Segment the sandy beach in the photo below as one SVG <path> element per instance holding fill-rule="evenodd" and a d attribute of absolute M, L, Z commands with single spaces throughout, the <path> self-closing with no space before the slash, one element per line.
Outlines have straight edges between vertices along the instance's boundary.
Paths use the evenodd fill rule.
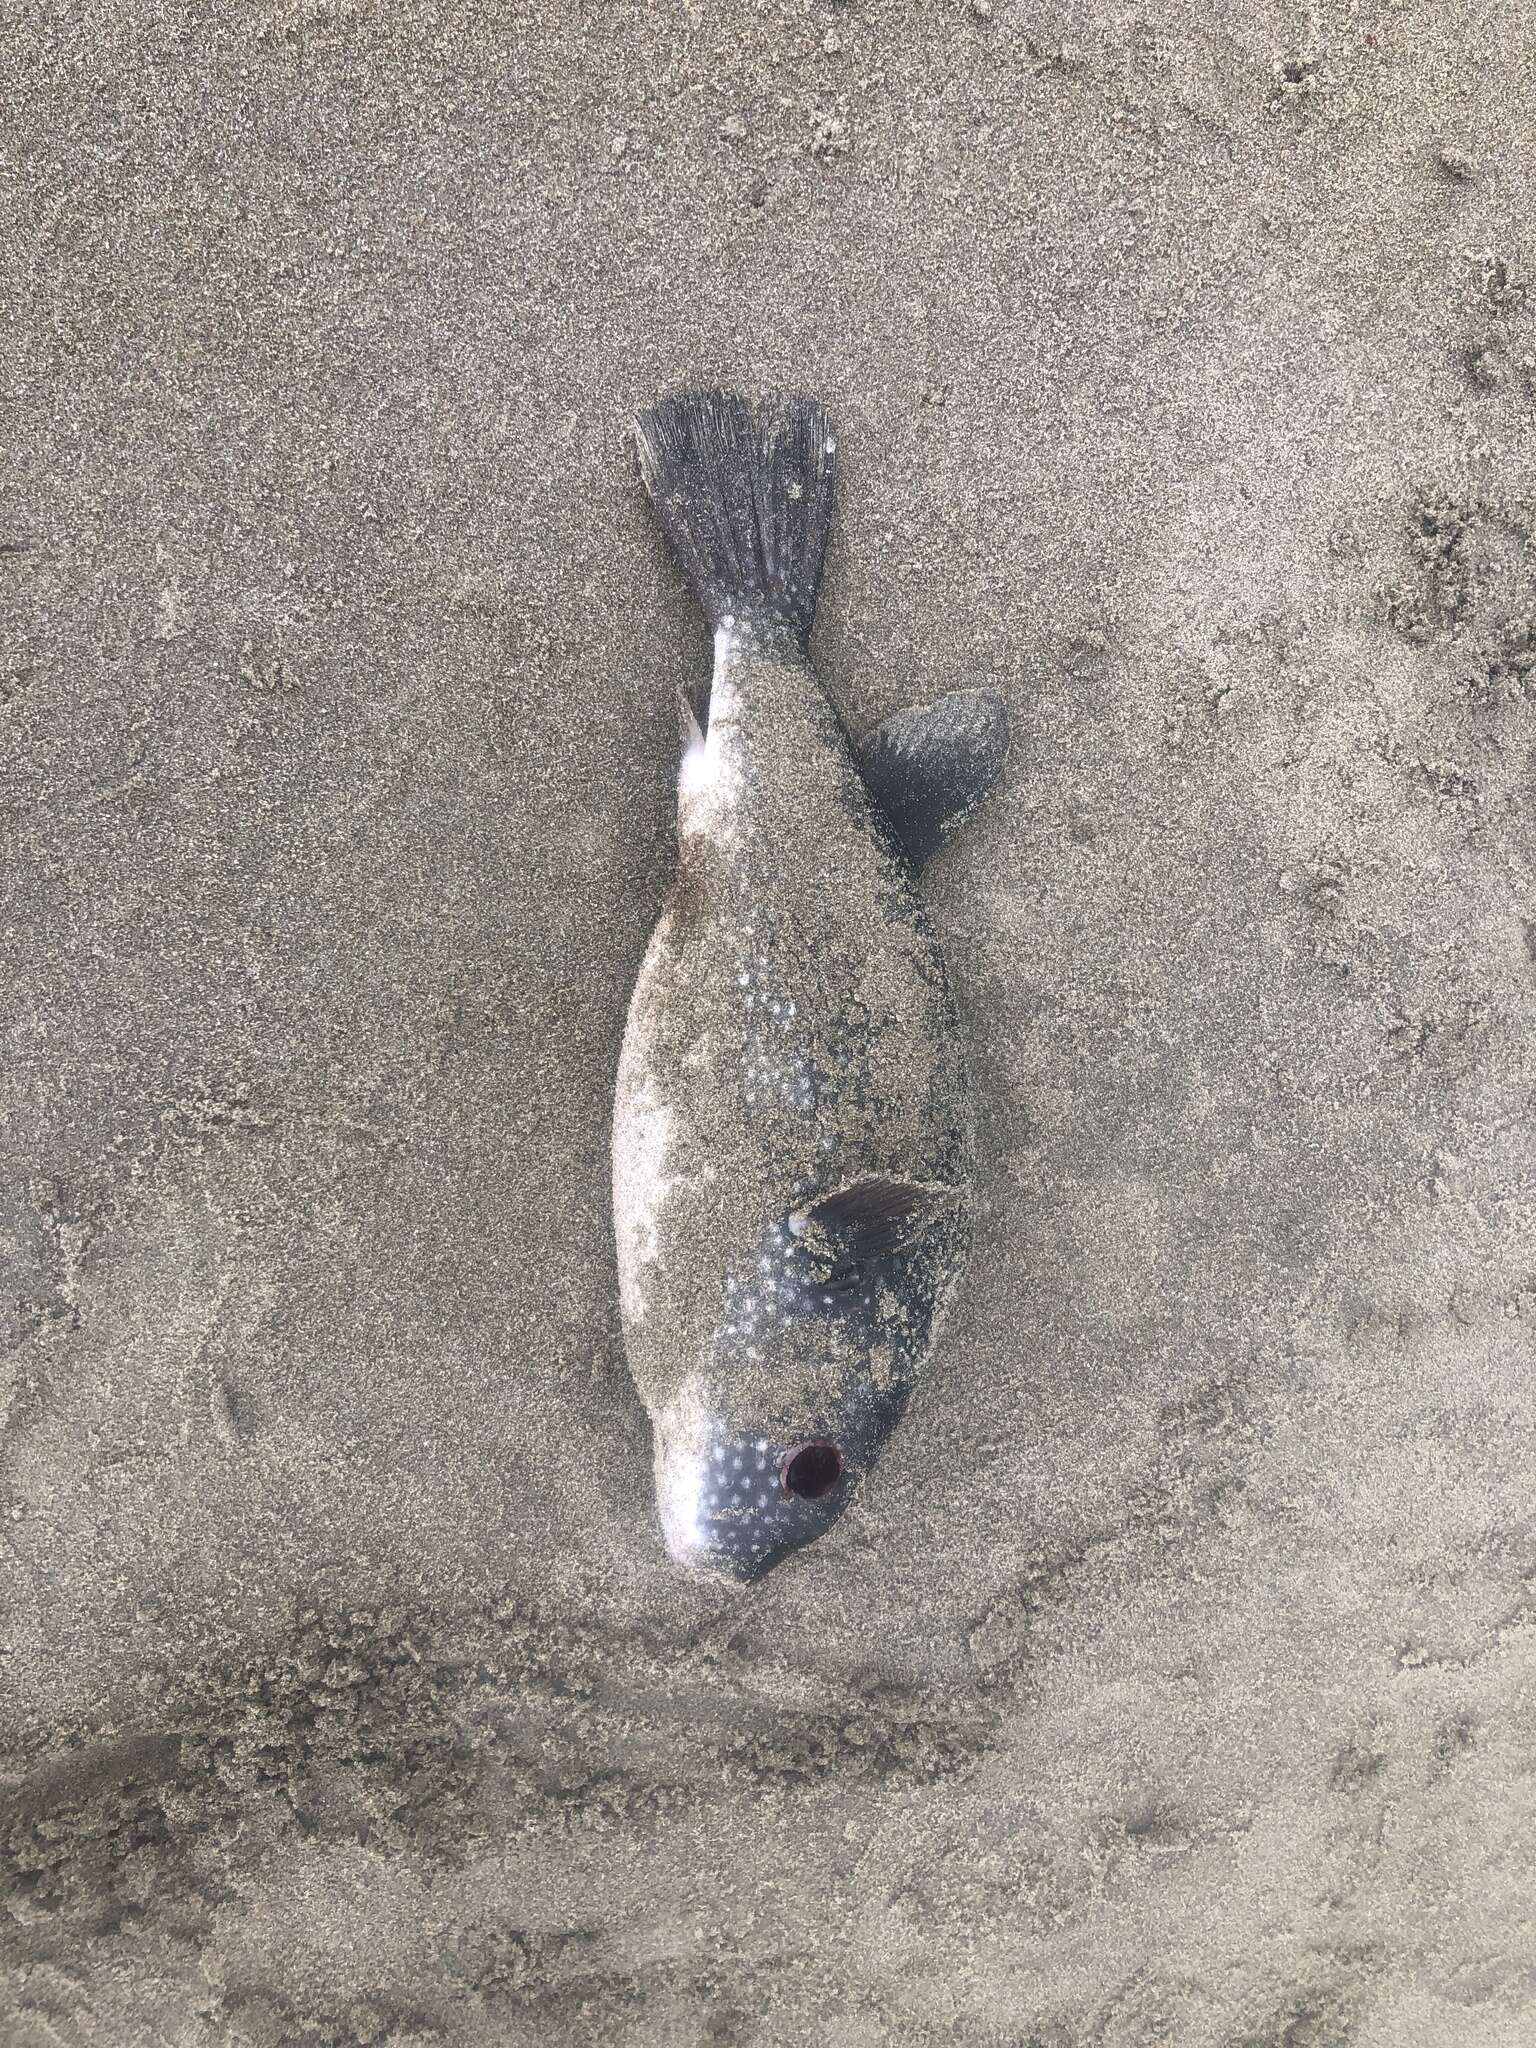
<path fill-rule="evenodd" d="M 1536 2038 L 1536 342 L 1532 40 L 1519 6 L 783 0 L 486 6 L 252 1 L 16 13 L 0 123 L 0 1130 L 0 2048 L 1516 2048 Z M 635 409 L 698 379 L 814 393 L 838 425 L 841 496 L 812 654 L 852 731 L 949 690 L 995 684 L 1013 721 L 1005 782 L 922 884 L 959 996 L 980 1111 L 977 1245 L 943 1343 L 886 1458 L 840 1527 L 751 1587 L 678 1572 L 656 1530 L 648 1425 L 620 1341 L 608 1137 L 624 1011 L 674 860 L 675 688 L 708 674 L 709 633 L 656 535 L 627 437 Z"/>

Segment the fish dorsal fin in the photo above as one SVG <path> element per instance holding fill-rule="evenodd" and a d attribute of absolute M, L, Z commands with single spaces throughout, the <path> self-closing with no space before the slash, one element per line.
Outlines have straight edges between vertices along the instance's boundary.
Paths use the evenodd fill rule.
<path fill-rule="evenodd" d="M 916 867 L 921 868 L 975 809 L 1000 774 L 1008 747 L 1008 721 L 1005 700 L 994 688 L 950 692 L 928 705 L 911 707 L 894 714 L 861 741 L 856 750 L 863 778 Z"/>
<path fill-rule="evenodd" d="M 788 1217 L 791 1234 L 799 1238 L 821 1239 L 845 1258 L 858 1262 L 873 1260 L 899 1250 L 917 1238 L 935 1215 L 953 1200 L 952 1190 L 884 1177 L 873 1177 L 850 1184 L 796 1210 Z"/>

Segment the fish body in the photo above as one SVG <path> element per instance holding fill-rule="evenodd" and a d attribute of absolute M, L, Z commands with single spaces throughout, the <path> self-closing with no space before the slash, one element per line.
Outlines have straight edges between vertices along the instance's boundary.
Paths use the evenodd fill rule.
<path fill-rule="evenodd" d="M 956 1010 L 938 943 L 916 885 L 919 850 L 972 802 L 1001 759 L 1000 702 L 974 692 L 940 719 L 855 752 L 805 649 L 831 513 L 835 440 L 819 407 L 794 399 L 753 407 L 723 393 L 670 399 L 638 423 L 643 472 L 671 544 L 715 626 L 715 660 L 705 718 L 687 704 L 679 785 L 677 874 L 636 981 L 621 1056 L 614 1112 L 614 1215 L 626 1354 L 654 1426 L 657 1503 L 667 1548 L 681 1564 L 752 1579 L 835 1522 L 908 1404 L 969 1245 L 974 1118 Z"/>

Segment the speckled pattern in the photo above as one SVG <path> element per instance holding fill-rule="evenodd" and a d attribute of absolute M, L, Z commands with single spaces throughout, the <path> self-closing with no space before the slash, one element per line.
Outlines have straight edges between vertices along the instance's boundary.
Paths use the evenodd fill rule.
<path fill-rule="evenodd" d="M 662 0 L 100 1 L 72 9 L 19 0 L 0 48 L 0 2043 L 33 2048 L 1531 2048 L 1536 1677 L 1536 661 L 1536 48 L 1518 0 L 1034 0 Z M 673 871 L 678 683 L 709 678 L 711 636 L 658 541 L 627 430 L 656 394 L 697 382 L 815 392 L 838 424 L 839 508 L 811 656 L 852 735 L 954 690 L 996 686 L 1013 721 L 1006 779 L 920 881 L 951 979 L 978 1110 L 971 1255 L 941 1344 L 854 1508 L 751 1586 L 679 1572 L 656 1537 L 651 1425 L 625 1365 L 614 1275 L 608 1137 L 625 1008 Z"/>
<path fill-rule="evenodd" d="M 654 1423 L 657 1502 L 668 1549 L 681 1564 L 753 1577 L 827 1529 L 865 1476 L 921 1373 L 968 1241 L 972 1115 L 958 1025 L 941 954 L 906 860 L 861 782 L 840 723 L 793 633 L 768 614 L 745 612 L 720 618 L 702 759 L 680 779 L 679 872 L 637 980 L 618 1076 L 613 1135 L 616 1236 L 627 1356 Z M 862 1184 L 908 1186 L 920 1211 L 906 1240 L 875 1259 L 803 1225 L 824 1198 Z M 843 1450 L 839 1485 L 815 1504 L 788 1498 L 777 1477 L 788 1445 L 824 1437 Z M 748 1501 L 721 1493 L 722 1475 L 766 1432 L 780 1446 L 773 1473 Z"/>

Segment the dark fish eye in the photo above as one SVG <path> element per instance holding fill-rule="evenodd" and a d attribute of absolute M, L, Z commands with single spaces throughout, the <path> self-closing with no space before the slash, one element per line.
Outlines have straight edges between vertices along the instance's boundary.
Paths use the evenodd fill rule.
<path fill-rule="evenodd" d="M 843 1470 L 843 1458 L 838 1445 L 825 1441 L 816 1441 L 799 1446 L 787 1454 L 781 1469 L 782 1484 L 786 1492 L 799 1498 L 814 1500 L 825 1497 L 840 1480 Z"/>

